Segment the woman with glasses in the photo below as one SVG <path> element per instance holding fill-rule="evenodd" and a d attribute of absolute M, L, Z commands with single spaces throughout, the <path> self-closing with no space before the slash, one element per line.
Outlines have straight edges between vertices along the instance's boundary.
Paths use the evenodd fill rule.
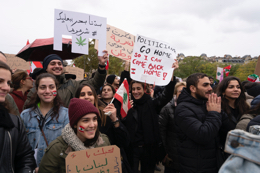
<path fill-rule="evenodd" d="M 16 71 L 12 76 L 12 82 L 14 90 L 10 94 L 13 98 L 18 108 L 20 113 L 22 112 L 24 104 L 27 98 L 27 95 L 29 91 L 33 86 L 33 81 L 31 77 L 30 78 L 26 71 Z"/>

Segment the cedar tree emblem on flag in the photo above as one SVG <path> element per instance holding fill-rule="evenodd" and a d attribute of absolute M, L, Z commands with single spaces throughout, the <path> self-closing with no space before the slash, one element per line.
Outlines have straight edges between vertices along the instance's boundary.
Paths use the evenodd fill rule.
<path fill-rule="evenodd" d="M 131 105 L 129 99 L 129 87 L 128 83 L 126 79 L 125 78 L 122 84 L 121 84 L 116 93 L 114 96 L 114 98 L 121 102 L 121 109 L 120 111 L 122 118 L 126 117 L 128 111 L 131 107 Z"/>
<path fill-rule="evenodd" d="M 79 130 L 80 132 L 84 132 L 84 128 L 85 129 L 83 126 L 79 126 Z"/>

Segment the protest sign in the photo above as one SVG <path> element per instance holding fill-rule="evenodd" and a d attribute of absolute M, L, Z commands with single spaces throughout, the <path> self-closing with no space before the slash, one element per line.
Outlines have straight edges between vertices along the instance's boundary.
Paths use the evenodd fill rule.
<path fill-rule="evenodd" d="M 106 18 L 101 17 L 88 14 L 81 13 L 55 9 L 54 24 L 54 50 L 58 50 L 62 51 L 62 35 L 67 35 L 72 36 L 72 52 L 77 53 L 88 54 L 88 39 L 90 38 L 99 40 L 99 44 L 98 48 L 99 52 L 99 56 L 103 55 L 102 51 L 107 49 L 106 48 Z"/>
<path fill-rule="evenodd" d="M 258 58 L 257 64 L 255 70 L 255 74 L 258 74 L 256 75 L 260 76 L 260 55 Z"/>
<path fill-rule="evenodd" d="M 72 74 L 76 75 L 76 80 L 83 80 L 84 78 L 84 69 L 79 68 L 77 67 L 73 67 L 67 66 L 64 68 L 65 72 L 68 72 L 68 74 Z"/>
<path fill-rule="evenodd" d="M 77 173 L 81 172 L 86 171 L 90 173 L 110 173 L 114 172 L 121 173 L 122 171 L 121 164 L 120 149 L 115 145 L 111 145 L 111 146 L 96 148 L 85 150 L 80 151 L 70 152 L 66 158 L 66 172 L 69 173 Z"/>
<path fill-rule="evenodd" d="M 110 25 L 107 25 L 106 45 L 106 49 L 108 52 L 108 54 L 122 59 L 125 60 L 130 61 L 131 59 L 132 54 L 134 46 L 135 38 L 135 36 L 122 30 Z M 98 40 L 96 40 L 95 45 L 95 49 L 98 49 Z"/>
<path fill-rule="evenodd" d="M 12 69 L 17 69 L 26 70 L 30 70 L 30 62 L 27 62 L 23 59 L 16 57 L 11 57 L 13 58 L 8 57 L 7 60 L 7 65 Z"/>
<path fill-rule="evenodd" d="M 133 52 L 131 60 L 131 69 L 130 67 L 131 74 L 130 74 L 132 79 L 137 81 L 144 82 L 161 86 L 167 85 L 170 81 L 172 77 L 173 70 L 172 65 L 175 61 L 176 57 L 176 53 L 175 49 L 171 47 L 168 43 L 163 42 L 148 38 L 143 36 L 137 35 L 136 38 Z"/>

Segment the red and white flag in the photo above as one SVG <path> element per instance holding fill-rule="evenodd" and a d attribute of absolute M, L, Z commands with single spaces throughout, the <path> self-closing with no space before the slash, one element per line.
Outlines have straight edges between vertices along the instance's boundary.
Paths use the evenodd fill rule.
<path fill-rule="evenodd" d="M 31 61 L 30 70 L 31 73 L 33 73 L 34 69 L 37 68 L 43 68 L 42 64 L 40 63 L 42 62 L 36 61 Z"/>
<path fill-rule="evenodd" d="M 109 66 L 109 58 L 106 63 L 105 69 L 108 70 Z"/>
<path fill-rule="evenodd" d="M 122 84 L 121 84 L 116 93 L 114 96 L 114 98 L 121 102 L 121 109 L 120 111 L 122 118 L 126 117 L 128 111 L 131 107 L 131 105 L 129 99 L 129 87 L 128 83 L 126 79 L 125 78 Z"/>
<path fill-rule="evenodd" d="M 227 78 L 231 69 L 231 65 L 228 66 L 223 68 L 226 75 Z"/>

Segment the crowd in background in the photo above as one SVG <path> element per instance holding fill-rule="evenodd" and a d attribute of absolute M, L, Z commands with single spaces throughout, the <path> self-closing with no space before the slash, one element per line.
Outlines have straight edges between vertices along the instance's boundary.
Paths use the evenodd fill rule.
<path fill-rule="evenodd" d="M 159 169 L 156 165 L 161 161 L 164 166 L 164 172 L 181 173 L 197 172 L 210 173 L 221 171 L 231 172 L 240 167 L 238 161 L 235 169 L 227 162 L 237 155 L 224 147 L 228 146 L 236 150 L 243 145 L 237 140 L 229 141 L 229 132 L 235 129 L 250 131 L 251 126 L 257 129 L 255 125 L 260 125 L 260 84 L 247 81 L 241 82 L 239 78 L 231 76 L 224 78 L 220 83 L 216 83 L 212 77 L 202 73 L 195 73 L 190 75 L 185 82 L 181 82 L 173 75 L 168 85 L 162 87 L 132 80 L 129 73 L 129 62 L 126 66 L 120 77 L 112 74 L 107 76 L 105 65 L 109 55 L 104 50 L 104 56 L 98 56 L 99 63 L 98 70 L 93 74 L 91 79 L 77 80 L 65 76 L 62 57 L 52 54 L 43 59 L 43 69 L 37 69 L 31 74 L 21 70 L 17 70 L 13 73 L 7 64 L 5 54 L 0 51 L 0 172 L 36 172 L 43 173 L 48 172 L 57 173 L 66 172 L 65 159 L 69 152 L 76 151 L 111 145 L 115 145 L 120 148 L 122 172 L 126 173 L 139 172 L 149 173 Z M 121 102 L 112 98 L 125 78 L 129 82 L 129 87 L 131 107 L 128 111 L 126 118 L 121 116 Z M 242 164 L 244 170 L 256 170 L 259 160 L 248 159 L 251 164 Z M 177 60 L 172 66 L 175 70 L 179 67 Z M 239 154 L 240 158 L 252 158 L 247 155 Z M 250 136 L 239 131 L 235 134 Z M 251 145 L 243 148 L 249 151 Z M 251 136 L 251 140 L 258 141 Z"/>

